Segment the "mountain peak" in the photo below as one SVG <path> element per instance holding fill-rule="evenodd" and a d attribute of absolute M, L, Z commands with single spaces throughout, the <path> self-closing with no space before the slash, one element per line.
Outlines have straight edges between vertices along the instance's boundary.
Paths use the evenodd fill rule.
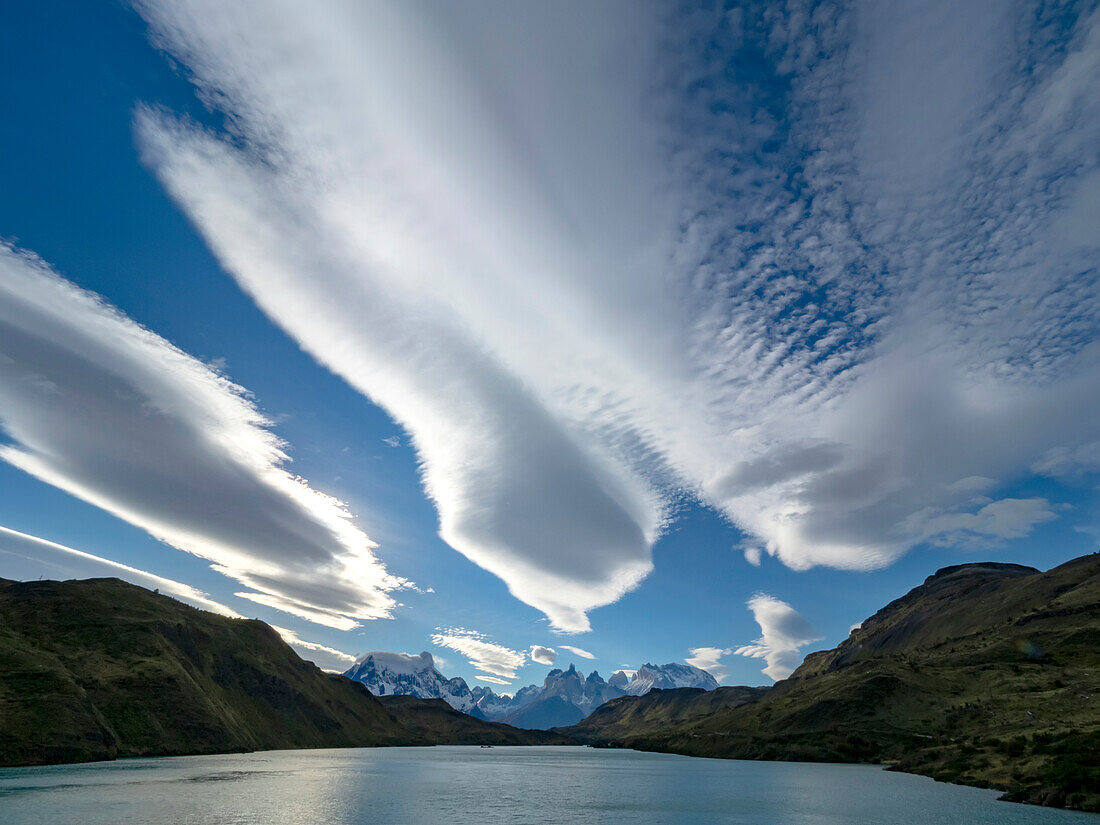
<path fill-rule="evenodd" d="M 997 577 L 1006 577 L 1022 575 L 1029 575 L 1040 572 L 1037 568 L 1013 563 L 987 562 L 978 562 L 947 566 L 939 569 L 925 580 L 925 584 L 938 580 L 958 575 L 992 574 Z"/>
<path fill-rule="evenodd" d="M 364 685 L 376 696 L 407 695 L 427 699 L 442 699 L 456 709 L 468 713 L 474 710 L 479 697 L 475 697 L 464 680 L 458 677 L 447 679 L 435 668 L 434 659 L 429 652 L 423 651 L 419 655 L 381 651 L 372 651 L 363 656 L 343 675 Z"/>

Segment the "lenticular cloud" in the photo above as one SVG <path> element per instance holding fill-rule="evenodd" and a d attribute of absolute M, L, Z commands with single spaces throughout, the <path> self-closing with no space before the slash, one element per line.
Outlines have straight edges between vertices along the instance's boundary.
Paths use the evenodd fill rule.
<path fill-rule="evenodd" d="M 12 442 L 0 447 L 0 459 L 145 530 L 166 543 L 210 561 L 213 568 L 247 587 L 237 595 L 336 629 L 351 629 L 361 620 L 388 617 L 395 603 L 389 592 L 406 583 L 389 574 L 372 552 L 375 545 L 354 523 L 343 505 L 287 471 L 285 448 L 241 388 L 100 300 L 54 274 L 37 258 L 0 245 L 0 427 Z"/>
<path fill-rule="evenodd" d="M 221 133 L 153 108 L 139 108 L 136 127 L 144 156 L 243 289 L 316 359 L 391 413 L 411 434 L 444 539 L 569 633 L 589 629 L 587 611 L 620 598 L 650 571 L 653 544 L 679 494 L 711 503 L 786 565 L 860 568 L 887 564 L 917 542 L 1005 540 L 1055 515 L 1042 498 L 1016 504 L 997 490 L 1058 449 L 1073 451 L 1100 438 L 1091 403 L 1100 388 L 1095 263 L 1080 227 L 1072 189 L 1090 170 L 1079 150 L 1100 136 L 1093 41 L 1100 36 L 1100 17 L 1084 18 L 1056 44 L 1018 36 L 1011 25 L 1043 27 L 1041 19 L 927 29 L 920 17 L 890 8 L 866 17 L 824 4 L 813 12 L 747 4 L 734 15 L 686 10 L 668 27 L 664 8 L 642 3 L 568 4 L 353 2 L 138 1 L 159 45 L 188 67 L 205 100 L 229 118 Z M 985 60 L 1027 43 L 1037 51 L 1018 62 Z M 949 72 L 935 70 L 944 51 L 961 56 Z"/>

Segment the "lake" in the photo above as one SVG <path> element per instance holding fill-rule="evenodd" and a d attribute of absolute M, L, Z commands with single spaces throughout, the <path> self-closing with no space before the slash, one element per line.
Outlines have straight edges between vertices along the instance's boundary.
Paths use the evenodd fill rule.
<path fill-rule="evenodd" d="M 489 823 L 553 823 L 619 825 L 626 823 L 733 823 L 781 825 L 985 825 L 1100 825 L 1100 816 L 998 802 L 996 792 L 938 783 L 923 777 L 887 772 L 873 766 L 733 761 L 578 747 L 438 747 L 430 748 L 337 749 L 130 760 L 116 762 L 0 770 L 0 820 L 6 825 L 72 823 L 82 825 L 403 825 L 485 825 Z"/>

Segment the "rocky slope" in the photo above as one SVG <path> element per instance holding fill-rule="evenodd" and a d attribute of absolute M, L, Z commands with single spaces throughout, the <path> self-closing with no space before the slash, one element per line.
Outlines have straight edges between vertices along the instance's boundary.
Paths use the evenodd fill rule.
<path fill-rule="evenodd" d="M 428 699 L 441 699 L 457 710 L 468 713 L 474 710 L 476 701 L 464 679 L 456 678 L 447 679 L 436 669 L 432 655 L 426 651 L 417 656 L 399 653 L 375 651 L 361 657 L 344 675 L 348 678 L 363 684 L 375 696 L 405 695 Z"/>
<path fill-rule="evenodd" d="M 534 743 L 542 738 L 463 716 L 462 727 L 447 722 L 433 709 L 404 708 L 400 721 L 360 684 L 325 672 L 299 658 L 274 630 L 260 621 L 231 619 L 198 610 L 173 599 L 115 579 L 21 582 L 0 579 L 0 766 L 87 761 L 129 756 L 178 755 L 266 749 L 478 742 L 506 735 L 511 744 Z"/>
<path fill-rule="evenodd" d="M 568 732 L 588 742 L 716 757 L 832 761 L 875 761 L 947 781 L 1005 789 L 1010 799 L 1100 811 L 1100 555 L 1089 555 L 1044 573 L 1018 565 L 974 564 L 945 568 L 868 619 L 834 650 L 811 654 L 792 676 L 756 696 L 725 688 L 705 694 L 675 691 L 614 700 Z"/>

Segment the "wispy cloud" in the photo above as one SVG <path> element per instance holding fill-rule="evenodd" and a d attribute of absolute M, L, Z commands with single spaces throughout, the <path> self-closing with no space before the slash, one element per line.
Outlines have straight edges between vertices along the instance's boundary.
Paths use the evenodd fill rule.
<path fill-rule="evenodd" d="M 0 426 L 11 442 L 0 447 L 2 459 L 44 481 L 136 525 L 167 544 L 209 560 L 213 568 L 247 587 L 237 595 L 333 628 L 350 629 L 363 620 L 389 616 L 395 603 L 389 593 L 404 582 L 388 574 L 373 552 L 374 544 L 355 524 L 343 504 L 288 471 L 285 447 L 241 387 L 137 324 L 98 298 L 57 276 L 35 257 L 3 245 L 0 249 Z"/>
<path fill-rule="evenodd" d="M 719 509 L 787 566 L 864 568 L 886 565 L 915 544 L 958 536 L 960 518 L 990 537 L 1010 537 L 1034 525 L 1006 495 L 979 500 L 957 483 L 977 475 L 1007 486 L 1058 448 L 1074 453 L 1100 439 L 1093 401 L 1100 392 L 1100 285 L 1087 211 L 1095 196 L 1100 117 L 1100 14 L 1027 16 L 1010 4 L 928 2 L 923 4 L 744 3 L 731 13 L 640 4 L 438 4 L 419 11 L 399 2 L 235 3 L 140 0 L 158 42 L 189 67 L 206 100 L 230 116 L 231 134 L 218 134 L 154 109 L 141 109 L 136 124 L 146 158 L 244 290 L 315 358 L 389 411 L 410 434 L 446 540 L 567 632 L 588 629 L 587 610 L 616 600 L 649 573 L 651 548 L 676 497 L 686 492 Z M 996 519 L 1013 508 L 1017 530 Z"/>
<path fill-rule="evenodd" d="M 324 670 L 341 673 L 347 670 L 349 666 L 355 663 L 356 657 L 340 650 L 318 643 L 302 639 L 295 631 L 282 627 L 272 626 L 289 645 L 296 650 L 302 658 L 312 662 Z"/>
<path fill-rule="evenodd" d="M 211 599 L 206 593 L 189 585 L 63 545 L 0 526 L 0 567 L 5 577 L 27 580 L 43 577 L 61 579 L 114 577 L 151 590 L 157 590 L 199 608 L 233 618 L 240 618 L 240 614 L 224 604 Z"/>
<path fill-rule="evenodd" d="M 439 628 L 430 638 L 433 644 L 454 650 L 466 657 L 474 668 L 485 673 L 491 674 L 499 679 L 515 679 L 516 671 L 526 663 L 526 654 L 489 641 L 485 635 L 465 628 Z M 507 684 L 500 680 L 497 684 Z"/>
<path fill-rule="evenodd" d="M 582 658 L 592 660 L 597 658 L 593 653 L 581 648 L 569 645 L 558 645 L 561 649 L 566 650 Z"/>
<path fill-rule="evenodd" d="M 529 650 L 529 657 L 532 662 L 545 665 L 553 665 L 557 657 L 556 651 L 552 648 L 534 645 Z"/>
<path fill-rule="evenodd" d="M 727 649 L 712 647 L 691 648 L 689 656 L 685 663 L 709 672 L 719 682 L 723 680 L 728 673 L 728 667 L 719 663 L 722 658 L 733 653 L 732 649 Z"/>
<path fill-rule="evenodd" d="M 802 616 L 787 603 L 766 594 L 758 593 L 746 602 L 763 634 L 753 644 L 742 646 L 732 651 L 733 655 L 764 659 L 767 665 L 762 672 L 774 680 L 786 679 L 803 660 L 802 647 L 824 638 Z M 717 650 L 710 647 L 707 652 Z"/>
<path fill-rule="evenodd" d="M 480 681 L 492 684 L 505 686 L 511 684 L 508 680 L 490 676 L 478 675 L 473 678 Z"/>
<path fill-rule="evenodd" d="M 199 608 L 233 618 L 243 618 L 237 611 L 212 599 L 205 593 L 192 586 L 76 549 L 0 526 L 0 569 L 7 578 L 30 579 L 46 577 L 59 579 L 113 577 L 171 596 Z M 315 662 L 319 667 L 332 671 L 343 671 L 356 660 L 351 655 L 321 644 L 301 639 L 294 631 L 278 626 L 272 627 L 304 658 Z"/>

